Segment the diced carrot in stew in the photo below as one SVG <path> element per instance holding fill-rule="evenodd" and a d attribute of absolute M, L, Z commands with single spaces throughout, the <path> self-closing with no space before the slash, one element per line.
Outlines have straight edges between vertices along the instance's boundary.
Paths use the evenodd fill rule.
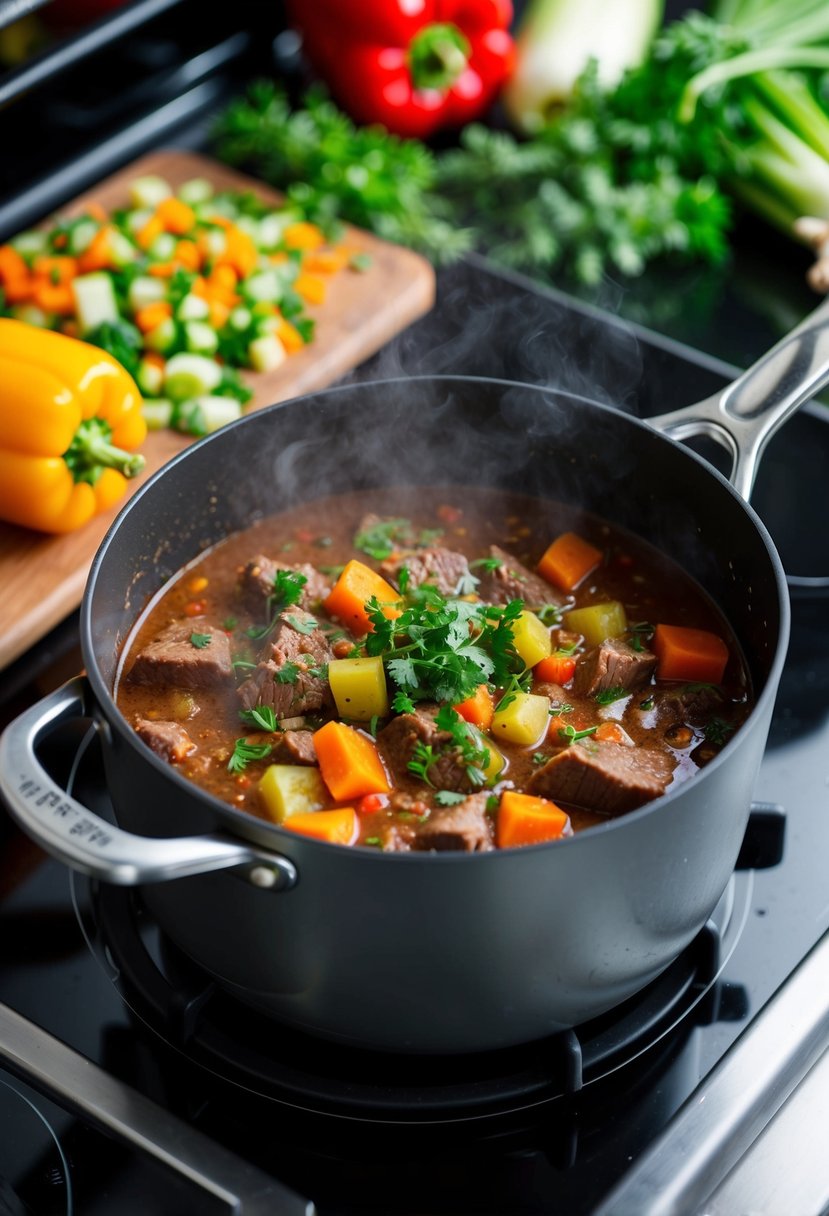
<path fill-rule="evenodd" d="M 598 740 L 623 744 L 630 742 L 629 736 L 616 722 L 603 722 L 598 727 L 595 732 L 593 737 Z"/>
<path fill-rule="evenodd" d="M 327 613 L 338 618 L 356 635 L 361 636 L 371 631 L 372 627 L 366 608 L 367 603 L 373 596 L 381 603 L 384 616 L 392 620 L 400 615 L 400 610 L 393 606 L 400 597 L 392 586 L 377 573 L 360 561 L 352 559 L 345 566 L 324 604 Z"/>
<path fill-rule="evenodd" d="M 575 672 L 576 661 L 573 656 L 554 653 L 539 661 L 533 669 L 534 676 L 537 680 L 565 685 L 572 678 Z"/>
<path fill-rule="evenodd" d="M 313 812 L 304 812 L 289 816 L 282 823 L 283 827 L 303 835 L 332 843 L 349 845 L 354 843 L 357 833 L 357 821 L 354 809 L 349 807 Z"/>
<path fill-rule="evenodd" d="M 546 579 L 565 592 L 570 592 L 601 562 L 602 552 L 573 532 L 561 534 L 548 548 L 538 563 L 538 572 Z"/>
<path fill-rule="evenodd" d="M 472 695 L 464 701 L 454 706 L 458 714 L 467 721 L 484 730 L 488 729 L 492 722 L 494 714 L 494 700 L 486 684 L 480 684 Z"/>
<path fill-rule="evenodd" d="M 657 624 L 651 646 L 658 659 L 657 675 L 659 679 L 719 684 L 722 680 L 729 655 L 725 642 L 717 635 L 705 630 L 681 626 Z"/>
<path fill-rule="evenodd" d="M 314 733 L 314 743 L 322 777 L 330 792 L 338 802 L 359 798 L 369 794 L 384 794 L 390 792 L 391 787 L 375 744 L 368 736 L 341 722 L 332 720 Z"/>
<path fill-rule="evenodd" d="M 554 803 L 546 799 L 505 790 L 501 796 L 496 825 L 496 843 L 499 848 L 525 846 L 556 839 L 573 833 L 569 816 Z"/>

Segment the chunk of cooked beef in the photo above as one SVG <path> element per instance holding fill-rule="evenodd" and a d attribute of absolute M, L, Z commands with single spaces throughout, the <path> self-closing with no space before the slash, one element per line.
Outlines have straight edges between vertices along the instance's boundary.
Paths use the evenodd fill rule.
<path fill-rule="evenodd" d="M 462 593 L 465 586 L 468 590 L 475 584 L 469 582 L 470 571 L 466 555 L 441 547 L 433 547 L 419 550 L 381 563 L 381 569 L 385 576 L 397 582 L 402 568 L 408 570 L 409 586 L 415 588 L 425 584 L 433 585 L 444 596 Z"/>
<path fill-rule="evenodd" d="M 677 761 L 671 756 L 654 748 L 642 747 L 631 748 L 622 744 L 586 739 L 560 750 L 542 767 L 532 774 L 528 782 L 528 790 L 533 794 L 608 814 L 619 814 L 636 808 L 665 793 Z"/>
<path fill-rule="evenodd" d="M 266 615 L 268 600 L 274 589 L 274 582 L 277 572 L 281 570 L 302 575 L 306 580 L 297 606 L 305 610 L 312 608 L 326 598 L 331 589 L 331 584 L 313 565 L 306 563 L 295 565 L 279 562 L 259 553 L 242 570 L 239 584 L 243 605 L 256 618 Z"/>
<path fill-rule="evenodd" d="M 188 733 L 179 723 L 172 721 L 157 721 L 146 719 L 138 719 L 135 723 L 135 729 L 140 738 L 161 758 L 170 763 L 178 763 L 185 759 L 196 747 Z"/>
<path fill-rule="evenodd" d="M 226 683 L 233 675 L 229 637 L 222 630 L 193 621 L 187 623 L 173 622 L 139 652 L 128 674 L 130 682 L 144 685 L 153 684 L 191 689 L 212 687 Z"/>
<path fill-rule="evenodd" d="M 312 766 L 318 763 L 317 755 L 312 730 L 286 730 L 275 736 L 274 747 L 272 757 L 274 762 Z"/>
<path fill-rule="evenodd" d="M 541 681 L 533 684 L 532 690 L 534 694 L 547 697 L 551 703 L 551 709 L 555 709 L 558 706 L 568 703 L 568 692 L 562 685 L 549 681 Z"/>
<path fill-rule="evenodd" d="M 243 707 L 249 709 L 261 704 L 273 709 L 277 719 L 292 717 L 333 705 L 326 669 L 333 656 L 325 635 L 313 625 L 315 618 L 300 609 L 291 609 L 280 617 L 270 640 L 270 656 L 260 663 L 237 691 Z"/>
<path fill-rule="evenodd" d="M 488 851 L 494 848 L 491 818 L 485 813 L 489 794 L 479 791 L 455 806 L 435 809 L 426 822 L 419 826 L 411 844 L 412 849 L 418 851 L 463 851 L 467 852 Z"/>
<path fill-rule="evenodd" d="M 413 758 L 418 744 L 432 748 L 436 758 L 427 769 L 428 778 L 435 788 L 463 792 L 471 791 L 476 788 L 457 748 L 452 745 L 452 734 L 439 728 L 434 720 L 438 708 L 430 704 L 416 708 L 413 713 L 400 714 L 378 733 L 377 742 L 384 760 L 397 781 L 404 777 L 412 777 L 408 765 Z"/>
<path fill-rule="evenodd" d="M 577 658 L 573 686 L 574 693 L 581 696 L 592 696 L 612 688 L 628 692 L 648 682 L 656 668 L 657 656 L 646 650 L 638 651 L 621 639 L 611 638 Z"/>
<path fill-rule="evenodd" d="M 496 545 L 490 545 L 490 557 L 498 560 L 500 564 L 491 570 L 484 569 L 476 592 L 485 603 L 503 605 L 520 598 L 528 609 L 536 609 L 545 604 L 563 605 L 566 600 L 557 589 L 523 565 L 518 559 Z"/>

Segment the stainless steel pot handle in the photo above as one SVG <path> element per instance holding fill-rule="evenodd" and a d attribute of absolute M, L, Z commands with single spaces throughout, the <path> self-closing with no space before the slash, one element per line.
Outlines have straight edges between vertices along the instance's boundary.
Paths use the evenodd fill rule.
<path fill-rule="evenodd" d="M 731 453 L 733 464 L 729 480 L 746 502 L 750 497 L 759 461 L 767 442 L 788 417 L 829 383 L 829 302 L 828 298 L 757 362 L 723 390 L 702 401 L 687 407 L 647 419 L 650 426 L 679 441 L 702 433 L 718 441 Z"/>
<path fill-rule="evenodd" d="M 86 679 L 78 676 L 15 718 L 0 737 L 0 790 L 15 821 L 43 849 L 76 870 L 111 883 L 129 886 L 175 879 L 233 867 L 254 886 L 275 891 L 286 890 L 297 882 L 297 872 L 291 860 L 224 834 L 171 838 L 149 838 L 128 833 L 94 814 L 60 788 L 41 765 L 34 750 L 41 739 L 62 723 L 75 718 L 92 718 L 94 699 Z"/>

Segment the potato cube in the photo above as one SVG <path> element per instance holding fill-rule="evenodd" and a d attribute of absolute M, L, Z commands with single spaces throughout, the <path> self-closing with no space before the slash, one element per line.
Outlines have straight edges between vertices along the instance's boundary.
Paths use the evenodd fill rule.
<path fill-rule="evenodd" d="M 496 711 L 490 730 L 495 738 L 526 746 L 533 746 L 545 736 L 549 721 L 550 699 L 540 695 L 521 693 L 516 693 L 504 708 Z"/>
<path fill-rule="evenodd" d="M 258 785 L 261 802 L 268 817 L 276 823 L 281 823 L 292 815 L 317 811 L 330 804 L 331 800 L 318 770 L 314 767 L 275 764 L 268 767 Z"/>
<path fill-rule="evenodd" d="M 624 606 L 619 601 L 610 601 L 566 612 L 564 622 L 568 630 L 581 634 L 589 645 L 596 646 L 607 639 L 620 636 L 626 632 L 628 627 Z"/>
<path fill-rule="evenodd" d="M 328 667 L 329 682 L 339 715 L 343 718 L 363 722 L 370 721 L 373 716 L 383 717 L 388 713 L 389 707 L 385 676 L 382 659 L 378 656 L 340 659 L 330 661 Z"/>
<path fill-rule="evenodd" d="M 533 667 L 541 660 L 551 654 L 552 646 L 549 628 L 531 611 L 526 610 L 521 612 L 512 625 L 514 648 L 523 660 L 527 668 Z"/>

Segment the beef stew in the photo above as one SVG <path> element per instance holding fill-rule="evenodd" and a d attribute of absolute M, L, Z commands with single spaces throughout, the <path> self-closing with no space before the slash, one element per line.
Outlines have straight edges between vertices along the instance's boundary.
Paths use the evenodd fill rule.
<path fill-rule="evenodd" d="M 123 650 L 115 696 L 119 708 L 147 746 L 196 784 L 239 809 L 319 839 L 392 851 L 483 851 L 556 839 L 637 808 L 686 780 L 713 758 L 750 713 L 751 683 L 736 639 L 714 604 L 678 564 L 626 531 L 560 504 L 501 491 L 453 487 L 355 492 L 320 500 L 256 523 L 205 553 L 168 584 L 145 612 Z"/>

